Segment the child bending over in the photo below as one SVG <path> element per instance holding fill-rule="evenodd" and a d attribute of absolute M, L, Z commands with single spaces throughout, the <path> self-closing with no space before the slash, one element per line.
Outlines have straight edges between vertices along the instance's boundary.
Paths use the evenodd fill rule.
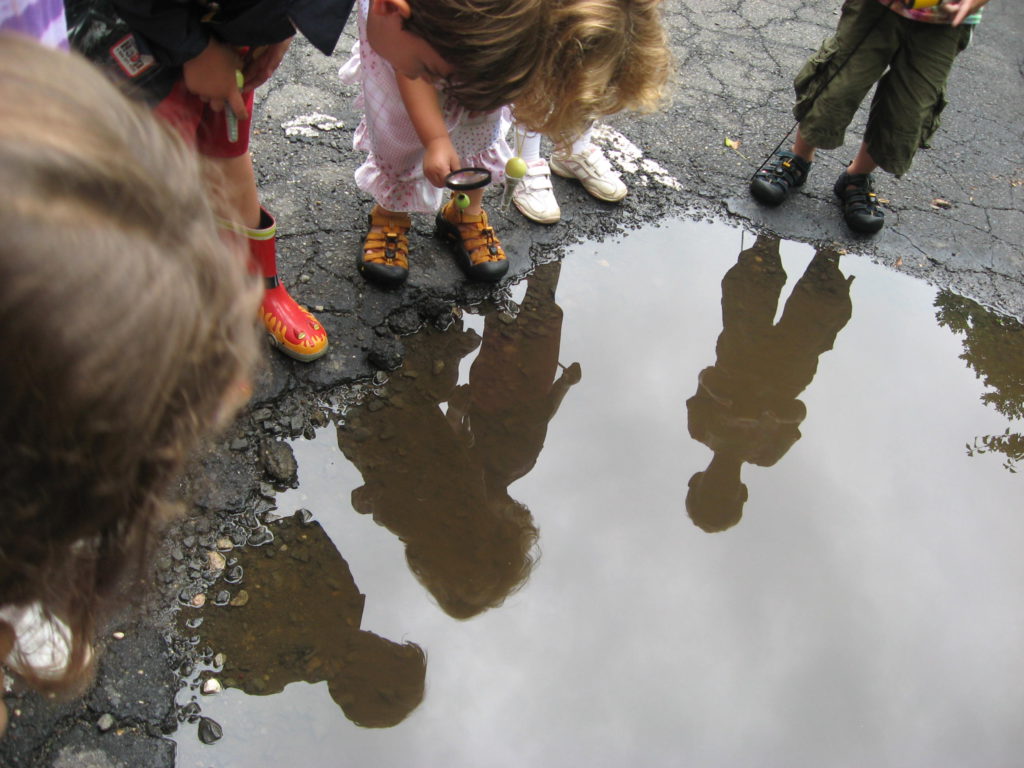
<path fill-rule="evenodd" d="M 85 679 L 92 662 L 91 642 L 102 611 L 126 575 L 136 575 L 148 564 L 155 533 L 172 508 L 164 498 L 190 451 L 208 431 L 233 415 L 259 347 L 254 316 L 261 289 L 246 271 L 242 252 L 225 244 L 205 194 L 199 163 L 193 151 L 145 108 L 128 101 L 95 67 L 76 55 L 50 49 L 24 36 L 0 33 L 0 166 L 5 170 L 0 198 L 0 339 L 6 356 L 0 380 L 0 663 L 43 690 L 68 690 Z M 0 732 L 7 714 L 0 702 Z"/>
<path fill-rule="evenodd" d="M 232 222 L 239 222 L 248 245 L 252 266 L 265 280 L 265 295 L 259 312 L 272 344 L 291 358 L 308 362 L 325 355 L 328 345 L 327 332 L 313 315 L 296 303 L 281 282 L 276 269 L 276 220 L 260 203 L 249 146 L 253 92 L 277 70 L 298 28 L 322 53 L 331 54 L 349 15 L 351 1 L 313 0 L 296 4 L 281 0 L 241 0 L 234 2 L 159 0 L 113 0 L 118 12 L 131 27 L 143 47 L 165 66 L 180 68 L 181 75 L 171 91 L 156 106 L 157 113 L 177 126 L 215 166 L 220 196 L 226 203 L 222 216 Z M 228 120 L 237 120 L 236 131 L 229 129 Z"/>
<path fill-rule="evenodd" d="M 945 105 L 946 82 L 956 56 L 968 46 L 974 27 L 980 20 L 980 8 L 989 0 L 968 0 L 932 3 L 908 0 L 845 0 L 836 31 L 805 64 L 793 81 L 797 97 L 793 112 L 799 123 L 793 148 L 778 152 L 770 164 L 758 171 L 750 183 L 750 193 L 763 204 L 774 206 L 784 202 L 790 189 L 804 185 L 817 148 L 832 149 L 842 145 L 846 128 L 871 87 L 877 83 L 862 144 L 856 155 L 836 180 L 833 190 L 841 206 L 845 222 L 854 231 L 873 235 L 884 226 L 884 216 L 873 190 L 872 172 L 880 167 L 898 177 L 907 172 L 918 149 L 927 147 L 939 124 L 940 113 Z"/>
<path fill-rule="evenodd" d="M 441 203 L 445 175 L 462 166 L 482 166 L 499 182 L 510 151 L 503 137 L 508 128 L 496 108 L 512 103 L 517 122 L 529 129 L 545 132 L 565 144 L 582 135 L 595 118 L 627 109 L 652 109 L 659 101 L 669 70 L 666 40 L 656 0 L 441 0 L 432 4 L 405 0 L 363 0 L 358 51 L 342 71 L 344 81 L 361 80 L 365 117 L 356 133 L 355 145 L 370 155 L 356 175 L 357 184 L 377 200 L 369 218 L 370 230 L 357 263 L 365 277 L 386 284 L 399 284 L 408 276 L 408 212 L 435 212 Z M 460 209 L 453 195 L 436 216 L 436 232 L 451 244 L 461 268 L 473 279 L 497 281 L 507 272 L 507 258 L 480 205 L 483 189 L 468 192 L 468 206 Z"/>

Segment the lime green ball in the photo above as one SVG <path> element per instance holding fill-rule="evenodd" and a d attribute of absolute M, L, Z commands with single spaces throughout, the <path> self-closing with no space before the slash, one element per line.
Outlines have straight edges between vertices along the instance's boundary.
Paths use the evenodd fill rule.
<path fill-rule="evenodd" d="M 464 193 L 458 193 L 455 198 L 456 207 L 462 210 L 466 209 L 470 204 L 470 200 L 469 196 Z"/>
<path fill-rule="evenodd" d="M 528 168 L 527 164 L 523 158 L 517 156 L 509 159 L 506 164 L 505 169 L 505 174 L 510 177 L 517 179 L 522 179 L 526 175 Z"/>

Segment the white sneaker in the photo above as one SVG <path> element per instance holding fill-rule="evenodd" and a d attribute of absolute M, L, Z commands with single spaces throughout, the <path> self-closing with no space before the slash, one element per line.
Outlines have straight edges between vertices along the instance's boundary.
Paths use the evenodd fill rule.
<path fill-rule="evenodd" d="M 545 224 L 556 223 L 560 218 L 560 208 L 554 196 L 548 163 L 543 158 L 529 163 L 525 177 L 513 187 L 512 200 L 523 215 L 535 222 Z"/>
<path fill-rule="evenodd" d="M 617 202 L 623 199 L 628 191 L 619 174 L 613 170 L 609 162 L 597 145 L 592 145 L 579 154 L 553 154 L 551 160 L 551 169 L 559 176 L 578 179 L 589 193 L 597 199 L 607 202 Z"/>

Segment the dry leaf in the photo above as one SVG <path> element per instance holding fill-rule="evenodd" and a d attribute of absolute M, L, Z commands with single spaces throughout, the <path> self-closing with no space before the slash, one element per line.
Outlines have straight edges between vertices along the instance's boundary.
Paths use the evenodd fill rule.
<path fill-rule="evenodd" d="M 950 201 L 940 198 L 936 198 L 932 200 L 931 206 L 935 209 L 948 209 L 952 208 L 952 204 Z"/>
<path fill-rule="evenodd" d="M 898 257 L 896 262 L 894 266 L 897 268 L 901 267 L 903 263 L 902 258 L 903 257 Z"/>
<path fill-rule="evenodd" d="M 726 137 L 724 141 L 724 145 L 735 150 L 740 147 L 740 141 L 736 140 Z"/>

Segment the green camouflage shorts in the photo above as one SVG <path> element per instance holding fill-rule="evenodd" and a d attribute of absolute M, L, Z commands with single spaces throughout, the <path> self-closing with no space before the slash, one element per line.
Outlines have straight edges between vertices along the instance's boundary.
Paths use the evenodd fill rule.
<path fill-rule="evenodd" d="M 907 20 L 876 0 L 845 0 L 835 35 L 824 41 L 818 51 L 809 58 L 793 81 L 797 97 L 793 112 L 800 125 L 801 136 L 813 146 L 829 150 L 844 144 L 845 132 L 871 87 L 877 83 L 863 137 L 877 165 L 899 177 L 909 169 L 917 149 L 926 147 L 939 126 L 940 115 L 946 104 L 946 82 L 955 57 L 970 43 L 973 26 L 963 25 L 958 27 Z"/>

